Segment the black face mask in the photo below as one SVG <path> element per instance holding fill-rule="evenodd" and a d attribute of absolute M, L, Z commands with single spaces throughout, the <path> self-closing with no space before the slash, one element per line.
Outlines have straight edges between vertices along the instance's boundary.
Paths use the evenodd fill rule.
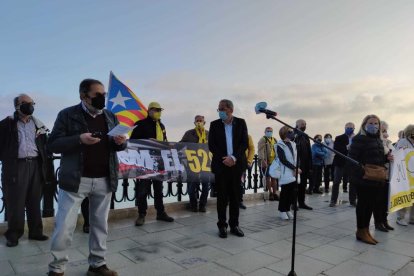
<path fill-rule="evenodd" d="M 102 110 L 105 106 L 105 96 L 102 94 L 98 94 L 93 98 L 91 98 L 91 105 L 95 108 L 99 110 Z"/>
<path fill-rule="evenodd" d="M 306 126 L 298 128 L 303 132 L 305 132 L 306 128 Z"/>
<path fill-rule="evenodd" d="M 25 115 L 32 115 L 34 111 L 34 106 L 32 104 L 28 103 L 24 103 L 20 105 L 20 109 L 21 113 L 23 113 Z"/>

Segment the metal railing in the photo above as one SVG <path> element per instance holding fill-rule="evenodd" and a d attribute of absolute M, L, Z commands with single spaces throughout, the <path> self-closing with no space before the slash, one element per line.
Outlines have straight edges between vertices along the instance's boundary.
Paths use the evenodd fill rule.
<path fill-rule="evenodd" d="M 57 201 L 58 185 L 58 180 L 57 176 L 59 171 L 59 167 L 55 172 L 55 177 L 53 183 L 50 185 L 44 185 L 42 203 L 42 217 L 53 217 L 55 213 L 55 205 Z M 137 185 L 139 185 L 139 181 L 132 179 L 123 179 L 122 184 L 118 186 L 118 189 L 122 189 L 122 193 L 120 197 L 116 197 L 116 193 L 113 193 L 111 203 L 111 209 L 116 209 L 116 203 L 137 201 L 136 200 Z M 257 193 L 258 189 L 263 188 L 263 183 L 262 172 L 258 164 L 258 156 L 255 155 L 252 167 L 246 170 L 246 179 L 242 187 L 246 190 L 253 190 L 253 193 Z M 164 197 L 176 197 L 178 202 L 182 202 L 182 196 L 188 195 L 188 189 L 183 190 L 184 184 L 180 181 L 176 182 L 167 182 L 167 188 L 166 193 L 163 194 Z M 6 217 L 6 207 L 4 201 L 4 193 L 2 193 L 0 214 L 4 213 L 4 217 Z M 134 186 L 133 195 L 129 188 L 132 182 Z M 153 198 L 152 191 L 148 196 Z M 54 159 L 61 159 L 57 155 Z M 0 187 L 3 191 L 1 181 L 0 183 Z"/>

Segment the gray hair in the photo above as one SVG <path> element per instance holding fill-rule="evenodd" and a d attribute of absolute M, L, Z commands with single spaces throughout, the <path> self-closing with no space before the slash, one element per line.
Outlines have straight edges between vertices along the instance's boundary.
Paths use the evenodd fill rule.
<path fill-rule="evenodd" d="M 13 99 L 14 107 L 17 107 L 18 103 L 19 105 L 19 100 L 20 98 L 25 96 L 28 97 L 30 97 L 26 94 L 22 93 L 20 94 Z"/>
<path fill-rule="evenodd" d="M 234 107 L 233 102 L 230 100 L 226 99 L 222 99 L 221 101 L 220 99 L 220 103 L 224 103 L 226 107 L 232 109 L 233 111 Z"/>

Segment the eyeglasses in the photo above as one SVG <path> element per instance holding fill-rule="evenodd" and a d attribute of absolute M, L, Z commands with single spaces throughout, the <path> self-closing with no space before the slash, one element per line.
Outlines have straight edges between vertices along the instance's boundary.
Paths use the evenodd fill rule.
<path fill-rule="evenodd" d="M 216 110 L 218 111 L 216 112 L 225 111 L 228 109 L 224 108 L 220 108 Z"/>

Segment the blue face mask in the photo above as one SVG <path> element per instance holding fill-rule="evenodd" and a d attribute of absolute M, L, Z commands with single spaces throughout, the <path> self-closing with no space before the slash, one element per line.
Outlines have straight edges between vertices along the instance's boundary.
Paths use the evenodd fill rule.
<path fill-rule="evenodd" d="M 374 135 L 378 133 L 379 127 L 375 125 L 369 124 L 368 123 L 365 127 L 366 132 L 370 134 Z"/>
<path fill-rule="evenodd" d="M 271 131 L 266 131 L 265 133 L 266 137 L 271 138 L 273 134 L 273 132 Z"/>
<path fill-rule="evenodd" d="M 219 118 L 224 121 L 228 119 L 228 116 L 225 111 L 220 111 L 218 112 L 219 114 Z"/>
<path fill-rule="evenodd" d="M 354 128 L 348 128 L 350 127 L 346 128 L 345 129 L 345 134 L 349 135 L 353 134 L 354 130 Z"/>

